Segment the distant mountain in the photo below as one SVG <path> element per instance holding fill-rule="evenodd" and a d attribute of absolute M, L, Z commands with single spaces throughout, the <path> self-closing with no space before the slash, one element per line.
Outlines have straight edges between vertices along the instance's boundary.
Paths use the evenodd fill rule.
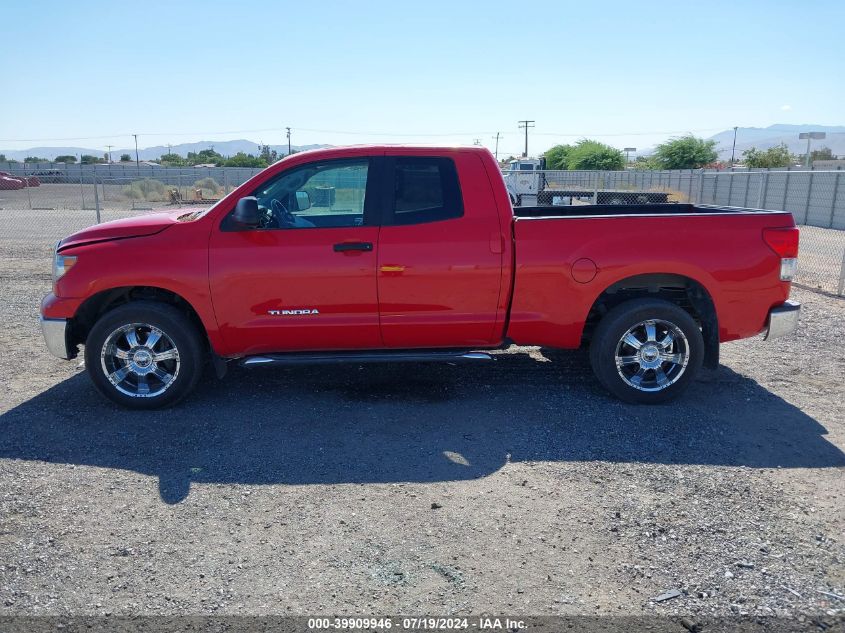
<path fill-rule="evenodd" d="M 53 159 L 57 156 L 66 155 L 75 155 L 78 160 L 80 156 L 86 154 L 100 157 L 104 154 L 104 150 L 94 150 L 89 148 L 73 147 L 34 147 L 23 150 L 4 150 L 0 149 L 0 154 L 6 155 L 7 159 L 22 161 L 26 158 L 31 156 L 41 158 Z"/>
<path fill-rule="evenodd" d="M 791 152 L 798 155 L 805 154 L 807 141 L 798 139 L 799 133 L 814 131 L 826 133 L 827 137 L 822 140 L 813 140 L 811 148 L 816 149 L 823 147 L 829 147 L 834 155 L 840 155 L 845 156 L 845 126 L 831 126 L 807 124 L 803 125 L 776 124 L 764 128 L 748 127 L 741 127 L 737 129 L 736 159 L 740 160 L 744 151 L 754 147 L 763 150 L 785 143 Z M 717 141 L 716 149 L 721 160 L 729 160 L 731 155 L 734 132 L 733 128 L 714 135 L 709 138 Z"/>
<path fill-rule="evenodd" d="M 154 146 L 139 150 L 139 157 L 143 160 L 153 160 L 171 151 L 184 157 L 190 152 L 197 152 L 208 149 L 212 149 L 224 156 L 232 156 L 240 152 L 256 155 L 261 151 L 259 143 L 244 139 L 228 141 L 204 141 L 174 145 L 169 149 L 165 146 Z M 328 145 L 311 144 L 313 145 L 292 146 L 293 151 L 302 151 L 324 147 Z M 271 150 L 275 150 L 281 157 L 287 154 L 287 144 L 283 145 L 270 145 Z M 114 151 L 113 156 L 117 158 L 123 153 L 129 153 L 134 159 L 134 148 Z"/>
<path fill-rule="evenodd" d="M 259 143 L 243 139 L 228 141 L 202 141 L 194 143 L 184 143 L 171 146 L 170 150 L 165 146 L 156 146 L 139 149 L 138 155 L 141 160 L 153 160 L 170 151 L 185 157 L 188 152 L 198 152 L 202 150 L 212 148 L 223 156 L 231 156 L 241 152 L 256 155 L 259 151 Z M 4 154 L 9 159 L 23 161 L 26 157 L 33 156 L 53 160 L 56 156 L 65 155 L 75 155 L 78 159 L 83 153 L 100 157 L 104 155 L 105 150 L 76 147 L 35 147 L 23 150 L 0 150 L 0 154 Z M 111 155 L 113 160 L 118 160 L 121 154 L 128 154 L 135 160 L 135 149 L 133 148 L 113 149 Z M 309 145 L 293 145 L 292 149 L 297 152 L 329 146 L 318 144 Z M 287 144 L 283 145 L 269 145 L 281 156 L 287 155 Z"/>

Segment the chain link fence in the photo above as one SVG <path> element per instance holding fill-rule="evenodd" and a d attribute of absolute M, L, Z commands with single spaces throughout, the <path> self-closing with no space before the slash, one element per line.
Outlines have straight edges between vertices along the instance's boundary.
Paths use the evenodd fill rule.
<path fill-rule="evenodd" d="M 86 166 L 77 165 L 67 169 L 20 167 L 0 173 L 0 241 L 32 241 L 40 245 L 48 244 L 52 247 L 56 240 L 93 224 L 158 210 L 208 207 L 261 170 L 244 168 L 175 168 L 127 167 L 118 169 L 108 165 Z"/>
<path fill-rule="evenodd" d="M 801 230 L 798 274 L 795 280 L 804 285 L 841 295 L 845 294 L 845 171 L 827 171 L 759 170 L 718 173 L 704 172 L 701 177 L 700 192 L 696 199 L 701 204 L 710 204 L 790 211 Z"/>
<path fill-rule="evenodd" d="M 503 172 L 513 203 L 525 206 L 611 204 L 673 203 L 709 204 L 790 211 L 802 229 L 797 283 L 845 296 L 845 171 L 797 171 L 769 170 L 714 172 L 698 170 L 657 171 L 510 171 Z M 257 169 L 208 167 L 194 168 L 168 168 L 130 165 L 10 166 L 0 172 L 0 243 L 18 242 L 21 249 L 27 244 L 49 248 L 60 238 L 92 224 L 161 209 L 196 208 L 208 207 L 261 170 Z"/>

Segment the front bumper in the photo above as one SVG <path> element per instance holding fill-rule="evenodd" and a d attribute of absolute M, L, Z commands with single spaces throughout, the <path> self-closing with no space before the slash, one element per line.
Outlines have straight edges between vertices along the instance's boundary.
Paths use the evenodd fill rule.
<path fill-rule="evenodd" d="M 792 333 L 798 326 L 801 305 L 797 301 L 788 300 L 782 304 L 771 309 L 769 313 L 768 322 L 764 339 L 766 340 L 783 336 Z"/>
<path fill-rule="evenodd" d="M 46 318 L 42 316 L 40 320 L 42 331 L 48 350 L 56 357 L 67 360 L 71 359 L 74 355 L 67 342 L 68 324 L 68 319 Z"/>

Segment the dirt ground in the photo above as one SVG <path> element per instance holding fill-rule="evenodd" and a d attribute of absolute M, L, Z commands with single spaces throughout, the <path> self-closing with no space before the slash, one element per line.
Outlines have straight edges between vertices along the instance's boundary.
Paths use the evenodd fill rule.
<path fill-rule="evenodd" d="M 0 614 L 465 614 L 495 611 L 534 614 L 838 616 L 845 610 L 845 396 L 845 300 L 796 288 L 794 296 L 805 305 L 798 334 L 776 341 L 751 340 L 723 345 L 722 367 L 704 374 L 680 401 L 659 407 L 636 407 L 615 401 L 596 386 L 582 354 L 516 347 L 483 366 L 408 365 L 233 370 L 222 383 L 209 375 L 191 399 L 172 410 L 151 413 L 125 412 L 100 399 L 78 365 L 49 357 L 36 324 L 39 298 L 50 289 L 49 245 L 21 239 L 5 239 L 0 269 Z M 653 599 L 673 588 L 680 594 L 661 603 Z"/>

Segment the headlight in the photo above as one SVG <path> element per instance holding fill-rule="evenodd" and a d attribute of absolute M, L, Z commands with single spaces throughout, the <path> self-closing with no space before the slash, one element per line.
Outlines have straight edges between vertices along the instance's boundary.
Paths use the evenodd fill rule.
<path fill-rule="evenodd" d="M 77 261 L 77 256 L 67 256 L 57 253 L 54 255 L 53 276 L 54 285 L 66 272 L 68 272 Z"/>

